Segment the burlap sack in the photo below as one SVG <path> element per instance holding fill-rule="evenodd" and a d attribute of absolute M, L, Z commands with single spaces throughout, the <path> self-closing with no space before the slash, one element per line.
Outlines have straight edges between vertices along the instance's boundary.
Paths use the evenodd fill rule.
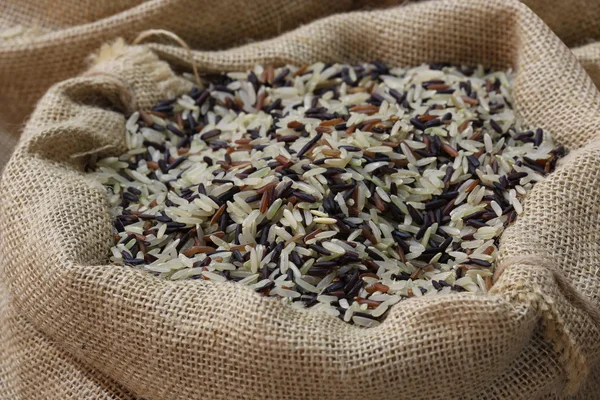
<path fill-rule="evenodd" d="M 152 399 L 561 399 L 575 392 L 578 399 L 597 399 L 600 350 L 600 230 L 600 135 L 597 128 L 600 117 L 600 94 L 570 51 L 530 9 L 513 0 L 489 2 L 449 0 L 411 5 L 403 9 L 335 15 L 276 38 L 227 51 L 194 53 L 195 61 L 202 71 L 241 70 L 255 63 L 304 63 L 318 60 L 351 62 L 378 59 L 397 66 L 439 61 L 516 68 L 515 101 L 523 119 L 548 130 L 572 152 L 546 181 L 537 185 L 524 204 L 526 212 L 502 237 L 500 275 L 489 296 L 458 295 L 411 299 L 396 305 L 382 326 L 365 330 L 313 311 L 298 312 L 233 283 L 197 282 L 165 282 L 130 267 L 105 265 L 112 239 L 104 189 L 83 172 L 84 154 L 102 149 L 100 155 L 117 154 L 123 149 L 124 113 L 189 89 L 189 83 L 177 77 L 171 68 L 190 68 L 185 50 L 165 45 L 127 47 L 120 43 L 104 48 L 86 75 L 57 84 L 41 99 L 3 176 L 0 191 L 0 234 L 6 284 L 0 348 L 0 398 L 98 399 L 142 397 Z"/>

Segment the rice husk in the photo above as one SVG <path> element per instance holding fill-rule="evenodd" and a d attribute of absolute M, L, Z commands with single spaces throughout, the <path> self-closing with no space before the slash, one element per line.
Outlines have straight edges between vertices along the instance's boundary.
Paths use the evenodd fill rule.
<path fill-rule="evenodd" d="M 0 227 L 9 305 L 61 350 L 59 354 L 35 354 L 38 365 L 55 357 L 79 360 L 81 368 L 50 369 L 47 375 L 81 382 L 75 371 L 92 371 L 100 395 L 74 385 L 45 391 L 46 398 L 127 398 L 120 386 L 142 398 L 193 398 L 200 393 L 209 398 L 326 399 L 462 398 L 467 399 L 562 398 L 579 390 L 581 398 L 594 398 L 598 373 L 594 367 L 600 355 L 598 308 L 600 247 L 598 243 L 599 155 L 597 124 L 600 107 L 600 95 L 572 54 L 527 7 L 509 0 L 483 4 L 477 1 L 428 2 L 386 12 L 356 13 L 326 18 L 276 39 L 222 52 L 195 52 L 196 61 L 202 71 L 245 70 L 256 63 L 301 64 L 318 60 L 352 62 L 379 58 L 391 65 L 411 65 L 442 60 L 457 64 L 484 64 L 496 69 L 512 66 L 517 72 L 514 90 L 516 108 L 528 124 L 549 129 L 557 142 L 573 150 L 552 175 L 535 186 L 524 202 L 524 214 L 504 233 L 500 248 L 501 269 L 489 296 L 460 295 L 412 299 L 396 306 L 380 326 L 363 330 L 320 313 L 295 311 L 232 283 L 176 281 L 166 283 L 133 268 L 106 265 L 111 243 L 109 215 L 103 187 L 83 172 L 84 153 L 96 151 L 102 157 L 123 152 L 124 113 L 150 106 L 157 101 L 190 90 L 188 82 L 178 78 L 157 55 L 177 66 L 187 66 L 185 52 L 165 45 L 111 48 L 87 76 L 66 81 L 52 88 L 38 105 L 3 176 Z M 31 360 L 41 336 L 16 341 L 19 324 L 11 325 L 1 346 L 0 387 L 25 399 L 31 380 Z"/>

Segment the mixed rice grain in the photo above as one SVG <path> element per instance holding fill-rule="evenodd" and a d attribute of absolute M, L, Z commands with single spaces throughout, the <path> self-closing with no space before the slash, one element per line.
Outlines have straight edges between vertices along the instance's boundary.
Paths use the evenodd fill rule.
<path fill-rule="evenodd" d="M 126 124 L 127 154 L 95 161 L 90 167 L 108 191 L 116 238 L 110 261 L 140 268 L 169 280 L 196 279 L 237 282 L 267 296 L 275 296 L 295 308 L 311 307 L 361 326 L 376 327 L 393 305 L 406 298 L 463 292 L 485 293 L 490 289 L 499 238 L 505 228 L 523 211 L 522 199 L 535 183 L 552 171 L 564 148 L 555 147 L 548 132 L 523 126 L 513 112 L 511 90 L 512 73 L 443 65 L 424 65 L 413 68 L 390 68 L 379 62 L 356 65 L 314 63 L 310 66 L 273 68 L 258 66 L 248 73 L 232 73 L 207 77 L 204 88 L 196 88 L 186 95 L 160 102 L 151 109 L 132 113 Z"/>

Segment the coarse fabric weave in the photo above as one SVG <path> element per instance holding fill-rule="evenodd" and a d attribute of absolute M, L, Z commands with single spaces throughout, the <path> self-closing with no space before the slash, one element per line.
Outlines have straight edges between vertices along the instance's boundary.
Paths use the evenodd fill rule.
<path fill-rule="evenodd" d="M 567 46 L 572 47 L 578 46 L 595 41 L 600 40 L 600 25 L 598 21 L 600 17 L 600 2 L 593 0 L 520 0 L 525 4 L 531 8 L 552 30 Z"/>
<path fill-rule="evenodd" d="M 136 398 L 117 383 L 73 359 L 73 357 L 58 347 L 23 317 L 19 315 L 9 301 L 8 296 L 3 293 L 5 289 L 0 280 L 0 340 L 3 344 L 0 348 L 0 398 L 5 399 L 114 399 L 132 400 Z"/>
<path fill-rule="evenodd" d="M 173 70 L 189 70 L 190 60 L 183 49 L 163 44 L 128 46 L 121 41 L 103 47 L 86 73 L 53 86 L 40 100 L 3 175 L 0 185 L 0 248 L 3 258 L 0 345 L 0 399 L 131 399 L 379 399 L 597 399 L 600 350 L 600 94 L 571 51 L 530 9 L 516 1 L 445 0 L 420 3 L 387 10 L 333 15 L 272 39 L 225 51 L 194 51 L 194 60 L 202 72 L 243 70 L 255 64 L 303 64 L 317 61 L 354 62 L 379 59 L 391 65 L 412 65 L 438 61 L 516 69 L 514 103 L 524 121 L 548 130 L 571 151 L 554 173 L 534 188 L 524 202 L 525 212 L 502 236 L 499 275 L 491 293 L 483 297 L 459 292 L 448 296 L 412 298 L 396 305 L 381 326 L 365 330 L 312 310 L 296 311 L 238 284 L 203 281 L 166 282 L 134 268 L 106 264 L 113 236 L 104 187 L 82 171 L 88 154 L 117 155 L 124 149 L 125 114 L 190 89 L 190 82 L 179 77 Z"/>
<path fill-rule="evenodd" d="M 578 47 L 573 49 L 573 53 L 577 58 L 588 74 L 592 79 L 596 85 L 596 86 L 600 88 L 600 42 L 595 42 L 589 44 Z"/>

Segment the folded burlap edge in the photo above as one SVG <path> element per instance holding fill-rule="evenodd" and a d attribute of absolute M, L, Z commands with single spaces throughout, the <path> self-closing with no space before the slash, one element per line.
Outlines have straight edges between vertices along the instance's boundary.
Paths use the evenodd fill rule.
<path fill-rule="evenodd" d="M 600 328 L 600 310 L 592 300 L 578 292 L 564 276 L 554 262 L 543 255 L 522 255 L 508 258 L 500 261 L 495 272 L 495 282 L 490 292 L 504 296 L 511 302 L 525 304 L 535 310 L 545 331 L 545 337 L 552 345 L 567 375 L 566 393 L 570 395 L 575 394 L 581 385 L 587 378 L 590 372 L 590 368 L 594 361 L 590 361 L 589 357 L 578 343 L 578 339 L 569 331 L 565 318 L 557 308 L 556 303 L 558 299 L 548 293 L 547 287 L 543 285 L 533 285 L 522 279 L 514 281 L 507 279 L 502 279 L 504 274 L 508 275 L 512 273 L 519 274 L 525 269 L 530 274 L 543 274 L 548 285 L 556 285 L 564 297 L 561 301 L 568 301 L 596 326 Z"/>

